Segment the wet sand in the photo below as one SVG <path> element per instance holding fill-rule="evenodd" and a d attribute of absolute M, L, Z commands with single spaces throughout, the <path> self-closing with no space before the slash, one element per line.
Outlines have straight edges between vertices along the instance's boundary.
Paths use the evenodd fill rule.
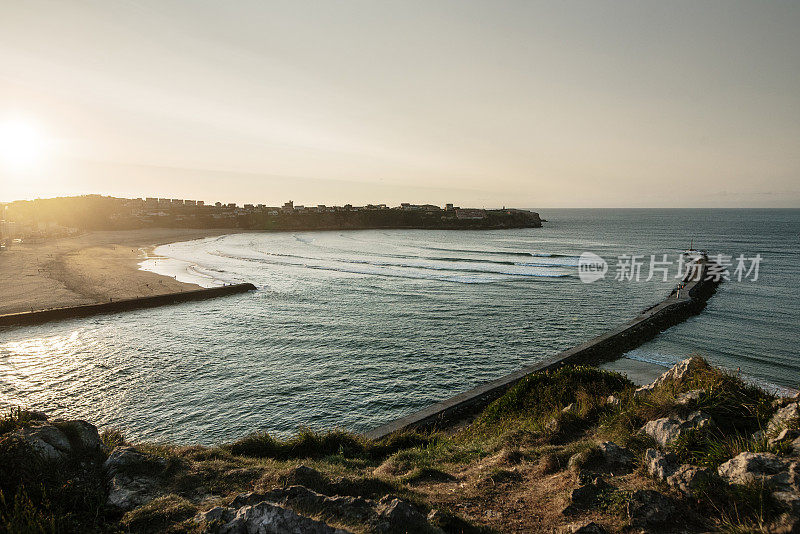
<path fill-rule="evenodd" d="M 58 307 L 107 302 L 111 299 L 133 298 L 196 289 L 201 286 L 176 281 L 172 278 L 139 270 L 138 265 L 145 257 L 146 250 L 158 245 L 232 233 L 238 230 L 212 229 L 146 229 L 142 230 L 91 232 L 75 237 L 49 240 L 39 243 L 25 243 L 13 245 L 0 254 L 0 314 L 46 309 Z"/>

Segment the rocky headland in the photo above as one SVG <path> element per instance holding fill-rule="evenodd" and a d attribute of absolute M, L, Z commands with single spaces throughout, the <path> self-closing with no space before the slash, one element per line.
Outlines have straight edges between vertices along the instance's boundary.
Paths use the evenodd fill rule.
<path fill-rule="evenodd" d="M 800 528 L 800 398 L 776 397 L 696 357 L 678 363 L 651 384 L 638 388 L 619 374 L 588 367 L 569 367 L 527 376 L 489 406 L 474 421 L 450 429 L 395 434 L 377 441 L 340 431 L 324 433 L 304 431 L 285 441 L 260 433 L 215 447 L 128 443 L 119 431 L 98 429 L 86 421 L 49 420 L 45 413 L 15 410 L 0 421 L 0 532 L 190 532 L 194 533 L 399 532 L 798 532 Z"/>

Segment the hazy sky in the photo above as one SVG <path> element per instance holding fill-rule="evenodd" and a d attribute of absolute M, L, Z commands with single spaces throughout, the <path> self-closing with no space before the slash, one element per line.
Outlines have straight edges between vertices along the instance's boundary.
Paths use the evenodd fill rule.
<path fill-rule="evenodd" d="M 98 192 L 123 196 L 158 196 L 275 204 L 292 198 L 298 203 L 430 202 L 482 206 L 800 206 L 800 2 L 656 2 L 350 1 L 47 1 L 0 0 L 0 143 L 5 142 L 6 165 L 0 160 L 0 200 Z"/>

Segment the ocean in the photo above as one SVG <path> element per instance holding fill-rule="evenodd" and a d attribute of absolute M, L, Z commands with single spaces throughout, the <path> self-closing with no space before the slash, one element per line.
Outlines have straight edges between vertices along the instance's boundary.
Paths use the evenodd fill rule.
<path fill-rule="evenodd" d="M 544 228 L 488 231 L 377 230 L 235 234 L 159 247 L 141 267 L 205 285 L 248 281 L 258 286 L 258 291 L 219 299 L 0 331 L 0 407 L 20 405 L 63 417 L 80 417 L 103 427 L 121 428 L 130 439 L 182 443 L 219 444 L 259 430 L 286 437 L 300 428 L 366 430 L 523 367 L 593 337 L 663 299 L 676 284 L 678 254 L 690 245 L 732 257 L 729 276 L 701 314 L 671 328 L 627 356 L 666 366 L 695 353 L 770 388 L 796 388 L 800 383 L 800 364 L 796 340 L 800 338 L 799 275 L 800 210 L 591 210 L 538 210 L 547 221 Z M 578 274 L 579 256 L 590 251 L 608 261 L 606 277 L 584 284 Z M 668 259 L 650 277 L 651 255 L 659 262 Z M 736 271 L 740 254 L 745 270 Z"/>

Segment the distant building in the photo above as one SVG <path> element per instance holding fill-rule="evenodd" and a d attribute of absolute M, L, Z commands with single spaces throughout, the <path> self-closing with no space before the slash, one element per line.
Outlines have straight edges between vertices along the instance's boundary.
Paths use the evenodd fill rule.
<path fill-rule="evenodd" d="M 236 208 L 236 203 L 228 203 L 227 206 L 227 208 Z"/>
<path fill-rule="evenodd" d="M 197 204 L 198 203 L 194 200 L 185 200 L 184 205 L 191 206 L 196 206 Z"/>
<path fill-rule="evenodd" d="M 254 205 L 252 204 L 244 204 L 244 209 L 252 210 L 254 207 Z"/>
<path fill-rule="evenodd" d="M 171 204 L 176 205 L 183 205 L 184 202 L 183 199 L 171 199 Z"/>
<path fill-rule="evenodd" d="M 204 205 L 204 201 L 197 201 L 196 205 L 199 207 L 203 207 Z"/>
<path fill-rule="evenodd" d="M 222 203 L 220 202 L 216 202 L 214 205 L 215 207 L 220 208 L 222 207 Z"/>
<path fill-rule="evenodd" d="M 450 203 L 447 203 L 445 206 L 445 211 L 452 211 L 454 208 L 454 204 Z"/>
<path fill-rule="evenodd" d="M 282 210 L 285 212 L 290 212 L 294 211 L 294 208 L 293 201 L 291 200 L 283 204 Z"/>

